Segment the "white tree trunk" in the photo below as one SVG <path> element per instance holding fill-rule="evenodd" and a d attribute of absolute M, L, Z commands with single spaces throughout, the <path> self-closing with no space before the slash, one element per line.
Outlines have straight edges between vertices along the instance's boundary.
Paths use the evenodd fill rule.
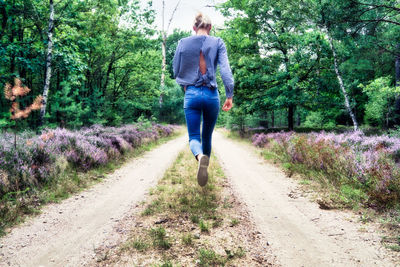
<path fill-rule="evenodd" d="M 44 86 L 43 93 L 43 104 L 40 113 L 40 125 L 43 125 L 45 116 L 48 97 L 48 93 L 50 86 L 51 74 L 52 68 L 51 64 L 52 58 L 53 43 L 54 21 L 54 5 L 53 0 L 49 0 L 50 2 L 50 15 L 48 29 L 48 45 L 47 49 L 46 66 L 46 73 Z"/>
<path fill-rule="evenodd" d="M 335 48 L 334 46 L 332 37 L 330 35 L 329 31 L 326 31 L 330 45 L 333 55 L 334 62 L 334 66 L 336 74 L 339 84 L 341 90 L 345 100 L 345 106 L 353 122 L 354 130 L 358 130 L 358 124 L 355 116 L 352 110 L 349 102 L 349 98 L 346 90 L 344 86 L 343 80 L 340 72 L 338 66 L 338 62 Z"/>
<path fill-rule="evenodd" d="M 161 33 L 162 37 L 162 65 L 161 74 L 160 87 L 161 93 L 159 98 L 159 102 L 160 108 L 162 107 L 163 99 L 163 93 L 165 85 L 165 78 L 166 58 L 166 41 L 165 22 L 165 0 L 163 0 L 162 3 L 162 29 Z"/>
<path fill-rule="evenodd" d="M 166 35 L 164 34 L 162 38 L 163 38 L 162 45 L 162 69 L 161 78 L 161 82 L 160 84 L 162 89 L 163 89 L 165 85 L 165 81 L 166 63 Z"/>
<path fill-rule="evenodd" d="M 162 41 L 162 66 L 161 79 L 160 86 L 161 92 L 159 100 L 160 109 L 162 107 L 163 99 L 163 94 L 165 86 L 165 81 L 166 63 L 166 37 L 164 33 L 163 32 Z"/>

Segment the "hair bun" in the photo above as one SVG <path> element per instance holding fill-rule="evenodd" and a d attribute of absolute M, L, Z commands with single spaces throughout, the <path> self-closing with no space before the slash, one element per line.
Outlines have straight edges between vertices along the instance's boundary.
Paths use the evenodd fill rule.
<path fill-rule="evenodd" d="M 210 26 L 211 26 L 211 22 L 210 18 L 206 15 L 205 15 L 201 12 L 199 12 L 196 16 L 194 22 L 194 26 L 199 29 L 202 28 L 206 28 Z"/>

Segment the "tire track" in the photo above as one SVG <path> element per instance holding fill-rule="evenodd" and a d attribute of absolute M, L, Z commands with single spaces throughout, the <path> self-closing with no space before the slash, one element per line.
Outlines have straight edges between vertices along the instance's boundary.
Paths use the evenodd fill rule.
<path fill-rule="evenodd" d="M 81 266 L 91 261 L 94 255 L 94 249 L 102 244 L 113 244 L 114 240 L 112 235 L 114 226 L 130 211 L 135 204 L 142 200 L 148 189 L 156 184 L 157 180 L 162 177 L 167 168 L 172 164 L 178 154 L 187 144 L 187 136 L 181 136 L 162 145 L 127 163 L 108 177 L 105 181 L 96 185 L 85 191 L 71 197 L 63 202 L 45 207 L 40 215 L 13 229 L 11 233 L 0 240 L 0 266 Z"/>

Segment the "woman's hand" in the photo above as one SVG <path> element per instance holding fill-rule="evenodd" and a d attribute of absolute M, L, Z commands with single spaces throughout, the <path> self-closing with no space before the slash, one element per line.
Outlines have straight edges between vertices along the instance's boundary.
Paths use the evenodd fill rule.
<path fill-rule="evenodd" d="M 222 110 L 227 111 L 229 111 L 233 106 L 233 99 L 231 98 L 227 98 L 222 108 Z"/>

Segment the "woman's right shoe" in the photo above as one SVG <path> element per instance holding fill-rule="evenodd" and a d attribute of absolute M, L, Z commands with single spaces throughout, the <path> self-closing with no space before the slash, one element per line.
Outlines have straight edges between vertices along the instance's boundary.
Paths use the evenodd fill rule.
<path fill-rule="evenodd" d="M 209 157 L 206 155 L 201 155 L 199 159 L 199 164 L 197 176 L 198 184 L 203 187 L 204 186 L 207 184 L 208 180 L 208 175 Z"/>

